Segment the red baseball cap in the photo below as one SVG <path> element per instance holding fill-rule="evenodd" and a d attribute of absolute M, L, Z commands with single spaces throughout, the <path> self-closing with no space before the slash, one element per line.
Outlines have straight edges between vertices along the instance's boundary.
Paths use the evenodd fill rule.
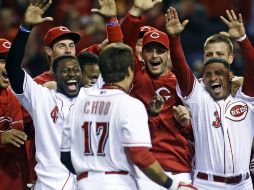
<path fill-rule="evenodd" d="M 59 38 L 64 36 L 68 37 L 73 40 L 75 44 L 78 43 L 81 37 L 78 33 L 70 31 L 67 27 L 61 26 L 57 26 L 59 27 L 55 27 L 49 30 L 46 35 L 44 39 L 44 44 L 47 46 L 51 45 L 53 41 L 54 41 Z"/>
<path fill-rule="evenodd" d="M 150 26 L 142 26 L 141 28 L 140 26 L 139 34 L 139 38 L 142 38 L 146 32 L 152 31 L 155 30 L 159 30 L 155 28 Z"/>
<path fill-rule="evenodd" d="M 0 38 L 0 53 L 5 53 L 9 52 L 11 46 L 11 42 L 5 39 Z"/>
<path fill-rule="evenodd" d="M 156 31 L 152 31 L 146 32 L 143 38 L 143 42 L 142 47 L 143 49 L 145 45 L 151 42 L 156 42 L 161 44 L 167 48 L 168 50 L 169 48 L 169 39 L 167 34 L 161 31 L 157 30 Z"/>

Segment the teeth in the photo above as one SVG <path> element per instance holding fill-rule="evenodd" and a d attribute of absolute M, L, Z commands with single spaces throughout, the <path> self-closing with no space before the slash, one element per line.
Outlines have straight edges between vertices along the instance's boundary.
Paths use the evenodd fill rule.
<path fill-rule="evenodd" d="M 69 80 L 68 82 L 67 80 L 67 84 L 72 83 L 76 83 L 78 81 L 74 80 Z"/>
<path fill-rule="evenodd" d="M 217 83 L 214 83 L 210 85 L 212 86 L 210 87 L 213 87 L 221 84 Z"/>

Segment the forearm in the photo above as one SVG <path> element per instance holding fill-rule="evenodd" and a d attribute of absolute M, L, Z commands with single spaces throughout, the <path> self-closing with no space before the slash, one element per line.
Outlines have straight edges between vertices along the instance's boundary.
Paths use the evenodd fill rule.
<path fill-rule="evenodd" d="M 23 31 L 19 30 L 13 42 L 9 52 L 6 64 L 6 71 L 7 71 L 11 86 L 15 93 L 19 94 L 23 93 L 23 85 L 25 74 L 21 66 L 21 65 L 25 51 L 26 44 L 30 33 L 26 32 L 21 32 Z"/>
<path fill-rule="evenodd" d="M 160 165 L 156 160 L 155 162 L 143 170 L 143 173 L 153 181 L 162 186 L 164 186 L 164 185 L 166 182 L 168 178 L 168 177 L 163 171 Z"/>
<path fill-rule="evenodd" d="M 109 18 L 105 19 L 106 23 L 107 33 L 107 38 L 109 43 L 118 42 L 122 42 L 123 38 L 123 36 L 120 26 L 116 17 L 112 17 L 114 18 Z"/>
<path fill-rule="evenodd" d="M 126 150 L 129 157 L 132 162 L 139 167 L 139 168 L 146 176 L 159 185 L 163 186 L 167 188 L 168 188 L 172 185 L 172 181 L 165 173 L 158 162 L 155 159 L 151 153 L 150 153 L 148 148 L 144 147 L 128 147 Z"/>
<path fill-rule="evenodd" d="M 135 49 L 136 41 L 137 43 L 140 28 L 143 24 L 143 19 L 140 15 L 139 17 L 133 15 L 129 12 L 124 18 L 122 24 L 121 22 L 121 27 L 123 34 L 123 42 L 128 45 L 132 47 L 132 49 Z"/>
<path fill-rule="evenodd" d="M 188 96 L 191 92 L 193 87 L 194 81 L 194 76 L 185 59 L 185 56 L 184 56 L 179 36 L 174 36 L 176 37 L 170 37 L 170 47 L 172 47 L 170 53 L 171 53 L 171 57 L 172 63 L 179 86 L 182 94 L 182 96 Z"/>
<path fill-rule="evenodd" d="M 254 97 L 254 90 L 253 86 L 254 80 L 254 49 L 250 41 L 249 40 L 247 36 L 243 41 L 240 42 L 240 45 L 244 59 L 244 80 L 242 90 L 246 95 Z"/>

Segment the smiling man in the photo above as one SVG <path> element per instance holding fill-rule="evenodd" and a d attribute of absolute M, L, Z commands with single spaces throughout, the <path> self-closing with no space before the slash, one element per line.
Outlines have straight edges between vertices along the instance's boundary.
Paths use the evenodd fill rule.
<path fill-rule="evenodd" d="M 71 54 L 66 55 L 54 54 L 54 58 L 52 61 L 52 71 L 54 79 L 57 81 L 57 90 L 50 90 L 37 84 L 27 73 L 26 71 L 22 69 L 21 65 L 24 54 L 24 50 L 32 27 L 43 22 L 53 20 L 50 17 L 42 18 L 42 15 L 52 2 L 49 0 L 37 0 L 31 2 L 26 11 L 24 18 L 23 24 L 13 42 L 13 45 L 10 50 L 6 65 L 6 69 L 8 74 L 11 86 L 17 97 L 21 103 L 31 116 L 33 120 L 35 131 L 36 158 L 37 164 L 35 168 L 37 176 L 37 180 L 34 187 L 35 190 L 40 190 L 45 189 L 50 190 L 59 189 L 74 190 L 76 187 L 75 175 L 68 170 L 66 166 L 61 163 L 60 156 L 60 152 L 68 151 L 70 145 L 68 131 L 70 130 L 62 127 L 65 118 L 69 111 L 71 104 L 75 101 L 75 97 L 79 94 L 81 83 L 81 71 L 76 57 Z M 66 41 L 67 45 L 58 41 L 52 46 L 60 51 L 67 49 L 69 51 L 73 50 L 74 43 L 70 41 Z"/>
<path fill-rule="evenodd" d="M 28 136 L 24 133 L 24 129 L 22 117 L 22 112 L 20 104 L 14 95 L 8 87 L 9 85 L 9 81 L 5 67 L 6 61 L 11 44 L 8 40 L 4 39 L 0 39 L 0 150 L 1 154 L 0 159 L 0 176 L 1 189 L 17 190 L 15 189 L 26 190 L 26 184 L 28 181 L 28 165 L 24 143 Z"/>
<path fill-rule="evenodd" d="M 171 50 L 172 60 L 178 82 L 178 90 L 177 92 L 190 111 L 192 116 L 192 123 L 195 141 L 195 162 L 194 179 L 193 184 L 202 190 L 208 189 L 225 190 L 223 189 L 233 190 L 249 190 L 253 188 L 249 170 L 250 155 L 254 132 L 254 90 L 253 85 L 254 81 L 253 77 L 254 69 L 254 49 L 247 36 L 246 36 L 241 14 L 236 15 L 234 11 L 226 11 L 227 18 L 221 16 L 221 20 L 227 25 L 229 37 L 237 40 L 240 46 L 245 60 L 244 67 L 244 75 L 245 79 L 242 86 L 237 92 L 235 97 L 230 95 L 230 88 L 231 84 L 230 77 L 230 63 L 224 56 L 207 59 L 204 64 L 203 75 L 203 79 L 201 83 L 196 79 L 187 64 L 183 54 L 179 36 L 188 22 L 188 19 L 180 23 L 177 13 L 175 9 L 171 7 L 168 11 L 166 19 L 166 27 L 167 31 L 170 36 L 171 44 L 174 48 Z"/>

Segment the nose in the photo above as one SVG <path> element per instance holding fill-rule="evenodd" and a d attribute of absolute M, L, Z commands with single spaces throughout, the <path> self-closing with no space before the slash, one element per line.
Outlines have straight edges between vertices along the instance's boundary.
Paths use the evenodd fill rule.
<path fill-rule="evenodd" d="M 74 70 L 70 70 L 68 73 L 69 76 L 74 76 L 75 74 Z"/>
<path fill-rule="evenodd" d="M 217 78 L 218 77 L 214 74 L 212 74 L 210 79 L 212 80 L 210 81 L 215 81 Z"/>
<path fill-rule="evenodd" d="M 153 54 L 153 58 L 159 57 L 158 56 L 158 54 L 156 49 L 154 49 L 153 52 L 152 56 Z"/>
<path fill-rule="evenodd" d="M 70 47 L 66 47 L 65 52 L 67 54 L 71 54 L 71 48 Z"/>

